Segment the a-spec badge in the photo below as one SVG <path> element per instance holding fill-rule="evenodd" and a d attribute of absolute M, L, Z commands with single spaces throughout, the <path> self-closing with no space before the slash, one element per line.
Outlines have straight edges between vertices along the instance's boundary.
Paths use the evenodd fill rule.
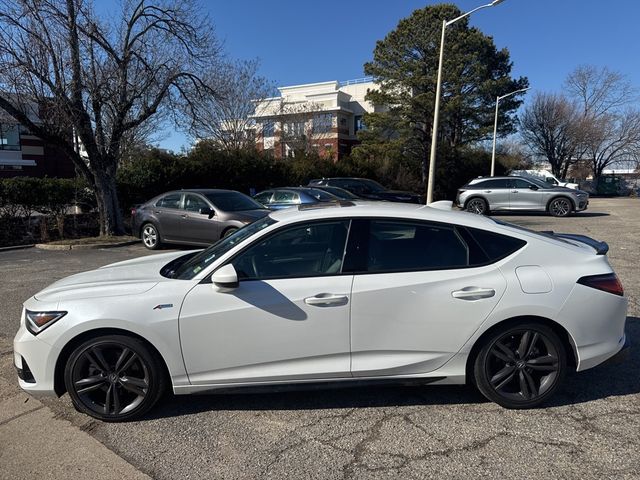
<path fill-rule="evenodd" d="M 173 308 L 173 304 L 159 304 L 152 309 L 155 310 L 159 310 L 167 308 Z"/>

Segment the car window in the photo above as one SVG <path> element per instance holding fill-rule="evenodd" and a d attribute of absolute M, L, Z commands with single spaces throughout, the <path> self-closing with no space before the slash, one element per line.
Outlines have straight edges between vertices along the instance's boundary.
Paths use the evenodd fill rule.
<path fill-rule="evenodd" d="M 274 192 L 273 203 L 277 203 L 296 204 L 300 202 L 299 196 L 296 192 L 283 190 Z"/>
<path fill-rule="evenodd" d="M 167 194 L 156 202 L 155 206 L 165 208 L 180 209 L 181 198 L 182 194 L 180 193 Z"/>
<path fill-rule="evenodd" d="M 199 212 L 201 208 L 210 208 L 206 201 L 197 195 L 191 194 L 185 194 L 184 205 L 184 209 L 191 212 Z"/>
<path fill-rule="evenodd" d="M 310 223 L 287 228 L 274 234 L 250 247 L 233 259 L 232 263 L 238 274 L 238 279 L 251 280 L 259 280 L 281 278 L 290 278 L 334 275 L 341 272 L 342 265 L 349 224 L 349 219 L 329 222 Z"/>
<path fill-rule="evenodd" d="M 267 204 L 270 202 L 273 192 L 271 191 L 266 191 L 258 194 L 253 197 L 254 199 L 255 200 L 263 204 Z"/>
<path fill-rule="evenodd" d="M 513 187 L 511 188 L 522 189 L 529 189 L 529 188 L 532 184 L 529 182 L 525 180 L 521 179 L 513 179 L 511 180 Z"/>
<path fill-rule="evenodd" d="M 469 260 L 470 266 L 481 265 L 493 263 L 513 253 L 526 245 L 525 241 L 512 237 L 484 230 L 467 227 L 462 227 L 457 230 L 465 241 L 469 248 Z"/>
<path fill-rule="evenodd" d="M 492 179 L 490 180 L 485 180 L 471 186 L 474 186 L 481 189 L 495 189 L 508 188 L 508 179 Z"/>
<path fill-rule="evenodd" d="M 331 193 L 320 189 L 315 189 L 309 188 L 311 189 L 305 189 L 304 192 L 317 200 L 322 201 L 322 202 L 335 200 L 338 198 Z"/>
<path fill-rule="evenodd" d="M 422 222 L 413 222 L 378 220 L 371 220 L 369 230 L 368 241 L 365 246 L 366 254 L 366 272 L 386 272 L 420 270 L 444 269 L 464 267 L 469 265 L 469 253 L 468 248 L 453 226 L 447 226 Z"/>

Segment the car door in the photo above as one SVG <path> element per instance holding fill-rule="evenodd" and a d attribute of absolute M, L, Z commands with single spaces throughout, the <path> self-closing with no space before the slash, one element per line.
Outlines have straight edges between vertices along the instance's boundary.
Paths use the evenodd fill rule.
<path fill-rule="evenodd" d="M 201 196 L 194 193 L 185 193 L 183 205 L 184 206 L 182 236 L 183 241 L 205 244 L 209 244 L 213 243 L 219 239 L 221 234 L 220 222 L 216 219 L 214 208 Z M 214 214 L 210 219 L 209 214 L 204 213 L 200 213 L 200 209 L 211 209 Z"/>
<path fill-rule="evenodd" d="M 352 275 L 341 273 L 344 249 L 349 227 L 348 219 L 306 223 L 282 228 L 251 245 L 230 260 L 239 276 L 239 287 L 223 293 L 209 283 L 202 283 L 193 288 L 185 298 L 181 309 L 179 325 L 183 356 L 191 383 L 197 385 L 242 382 L 255 382 L 300 379 L 315 379 L 350 376 L 349 310 Z"/>
<path fill-rule="evenodd" d="M 514 178 L 510 180 L 509 208 L 513 210 L 538 210 L 543 209 L 542 192 L 539 192 L 539 187 L 524 179 L 518 178 Z"/>
<path fill-rule="evenodd" d="M 507 179 L 489 179 L 491 180 L 486 180 L 480 183 L 477 187 L 482 197 L 488 202 L 490 210 L 494 210 L 509 209 L 509 185 Z"/>
<path fill-rule="evenodd" d="M 455 226 L 418 221 L 405 221 L 390 219 L 373 219 L 354 222 L 352 229 L 353 235 L 348 248 L 348 269 L 355 273 L 351 295 L 351 331 L 352 375 L 357 377 L 427 373 L 440 367 L 457 353 L 498 303 L 506 288 L 506 282 L 499 269 L 492 265 L 473 267 L 469 265 L 486 263 L 484 253 L 463 236 L 468 234 L 467 229 L 462 232 Z"/>
<path fill-rule="evenodd" d="M 159 224 L 160 233 L 164 241 L 179 241 L 181 238 L 181 230 L 183 223 L 182 197 L 182 193 L 178 192 L 173 192 L 164 196 L 157 201 L 153 209 L 155 215 L 158 220 Z"/>

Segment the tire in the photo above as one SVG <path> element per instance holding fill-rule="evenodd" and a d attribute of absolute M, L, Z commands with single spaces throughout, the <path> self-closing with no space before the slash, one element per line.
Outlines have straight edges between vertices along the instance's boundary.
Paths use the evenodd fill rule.
<path fill-rule="evenodd" d="M 489 208 L 487 202 L 482 198 L 478 197 L 474 197 L 467 201 L 465 208 L 467 212 L 479 214 L 484 215 L 489 213 Z"/>
<path fill-rule="evenodd" d="M 150 250 L 156 250 L 160 248 L 162 243 L 159 232 L 156 226 L 152 223 L 147 222 L 141 226 L 141 238 L 145 247 Z"/>
<path fill-rule="evenodd" d="M 76 347 L 69 357 L 65 367 L 64 378 L 66 388 L 76 409 L 81 412 L 100 420 L 108 422 L 118 422 L 131 420 L 144 414 L 156 404 L 166 389 L 167 381 L 164 365 L 158 355 L 154 352 L 141 340 L 124 335 L 105 335 L 88 340 Z"/>
<path fill-rule="evenodd" d="M 573 210 L 573 205 L 570 199 L 563 197 L 559 197 L 554 199 L 549 203 L 548 210 L 551 215 L 557 217 L 565 217 L 569 215 Z"/>
<path fill-rule="evenodd" d="M 567 370 L 567 356 L 565 346 L 557 334 L 549 327 L 540 323 L 522 322 L 494 332 L 486 338 L 474 362 L 474 378 L 476 386 L 486 398 L 506 408 L 513 409 L 523 409 L 536 407 L 548 400 L 562 383 Z M 525 350 L 521 355 L 520 349 Z"/>
<path fill-rule="evenodd" d="M 239 229 L 235 227 L 230 227 L 224 231 L 221 237 L 222 238 L 228 237 L 230 235 L 234 233 Z"/>

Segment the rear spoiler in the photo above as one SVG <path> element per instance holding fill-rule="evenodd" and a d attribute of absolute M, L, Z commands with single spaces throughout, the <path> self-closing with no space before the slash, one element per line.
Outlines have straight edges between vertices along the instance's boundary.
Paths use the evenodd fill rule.
<path fill-rule="evenodd" d="M 550 235 L 557 238 L 573 241 L 579 242 L 588 245 L 596 250 L 597 255 L 604 255 L 608 252 L 609 248 L 608 244 L 603 241 L 598 241 L 594 239 L 584 235 L 576 234 L 554 233 L 553 231 L 545 231 L 540 233 L 542 233 Z"/>

